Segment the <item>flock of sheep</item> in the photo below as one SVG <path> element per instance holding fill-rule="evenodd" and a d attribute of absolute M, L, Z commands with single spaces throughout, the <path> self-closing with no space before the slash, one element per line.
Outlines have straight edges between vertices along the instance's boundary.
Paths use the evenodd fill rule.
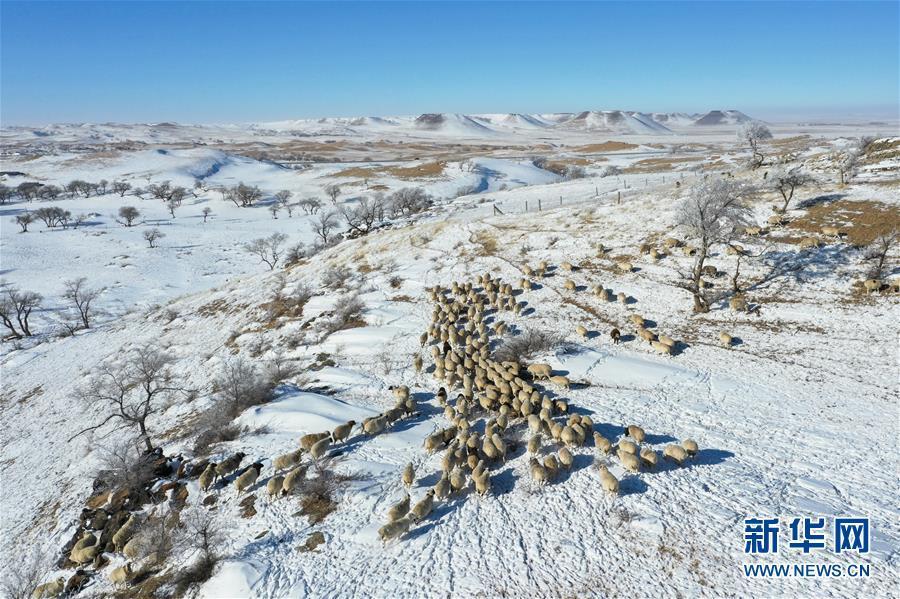
<path fill-rule="evenodd" d="M 475 283 L 454 283 L 448 288 L 438 286 L 427 290 L 434 307 L 430 325 L 420 338 L 423 347 L 429 344 L 433 363 L 431 374 L 441 385 L 436 395 L 448 425 L 425 438 L 424 447 L 427 452 L 442 451 L 440 478 L 418 503 L 412 504 L 408 493 L 388 510 L 386 524 L 379 529 L 379 536 L 385 541 L 401 536 L 432 511 L 435 499 L 442 500 L 465 491 L 470 479 L 476 493 L 486 496 L 491 490 L 491 466 L 507 461 L 521 434 L 528 432 L 529 471 L 535 483 L 542 485 L 556 478 L 562 470 L 571 468 L 574 462 L 572 450 L 592 439 L 599 454 L 598 464 L 602 489 L 618 494 L 619 483 L 603 461 L 614 452 L 624 468 L 635 473 L 658 464 L 659 456 L 650 446 L 640 447 L 647 437 L 641 427 L 632 425 L 625 428 L 623 437 L 615 445 L 594 429 L 594 423 L 588 415 L 569 414 L 569 403 L 562 398 L 552 399 L 540 385 L 547 383 L 568 390 L 572 384 L 566 376 L 554 375 L 550 364 L 534 363 L 522 369 L 518 362 L 493 360 L 491 352 L 491 335 L 503 335 L 508 326 L 496 316 L 504 310 L 519 314 L 525 303 L 516 301 L 513 286 L 486 273 Z M 681 445 L 670 444 L 662 455 L 680 465 L 699 450 L 696 443 L 687 438 Z M 403 470 L 401 480 L 409 488 L 415 481 L 414 467 L 411 462 Z M 536 269 L 524 268 L 540 278 L 549 268 L 544 262 Z M 412 361 L 418 373 L 425 365 L 418 354 Z M 529 289 L 525 278 L 521 288 Z"/>
<path fill-rule="evenodd" d="M 509 326 L 498 318 L 502 311 L 520 314 L 526 303 L 517 301 L 514 286 L 486 273 L 477 281 L 427 289 L 433 307 L 430 326 L 420 337 L 421 346 L 430 346 L 432 364 L 427 369 L 441 386 L 435 395 L 449 425 L 426 437 L 423 448 L 429 453 L 442 451 L 440 479 L 415 503 L 408 493 L 387 511 L 387 522 L 377 531 L 384 542 L 402 536 L 432 512 L 436 503 L 464 493 L 471 483 L 476 493 L 483 496 L 491 492 L 491 471 L 507 461 L 527 435 L 528 470 L 535 484 L 544 485 L 574 465 L 574 450 L 592 441 L 595 447 L 601 488 L 611 493 L 619 492 L 619 482 L 606 465 L 611 456 L 615 456 L 625 470 L 635 473 L 658 466 L 660 456 L 645 443 L 646 434 L 640 426 L 629 425 L 615 444 L 595 429 L 590 416 L 570 414 L 568 402 L 547 392 L 545 384 L 567 391 L 573 383 L 564 375 L 554 374 L 550 364 L 534 363 L 523 366 L 518 361 L 497 361 L 492 358 L 491 339 L 507 334 Z M 93 563 L 97 571 L 107 563 L 102 553 L 118 552 L 130 561 L 108 572 L 108 579 L 118 586 L 132 580 L 157 558 L 148 553 L 138 534 L 143 524 L 137 514 L 124 510 L 103 524 L 99 538 L 86 523 L 67 556 L 79 568 Z M 299 448 L 270 459 L 271 473 L 264 486 L 271 499 L 298 492 L 311 465 L 348 440 L 358 424 L 351 420 L 330 430 L 301 436 Z M 203 492 L 221 488 L 229 479 L 239 495 L 252 490 L 264 471 L 264 460 L 240 467 L 247 455 L 239 451 L 218 462 L 181 463 L 173 468 L 175 486 L 181 478 L 195 478 Z M 397 421 L 416 413 L 416 402 L 407 386 L 391 387 L 396 402 L 394 407 L 359 423 L 359 432 L 370 437 L 381 434 Z M 663 353 L 671 353 L 676 343 L 672 338 L 650 332 L 639 315 L 630 316 L 639 336 Z M 690 439 L 665 447 L 663 457 L 680 465 L 698 452 L 697 444 Z M 61 578 L 36 587 L 33 598 L 53 597 L 68 585 Z M 414 485 L 417 475 L 411 462 L 402 471 L 401 482 L 408 489 Z M 526 275 L 542 278 L 550 267 L 542 262 L 537 268 L 523 267 Z M 417 374 L 426 370 L 422 355 L 417 352 L 412 361 Z M 610 300 L 610 292 L 598 285 L 593 292 Z M 575 332 L 586 338 L 589 331 L 580 325 Z M 524 290 L 531 288 L 527 277 L 519 285 Z M 619 331 L 614 328 L 610 336 L 618 343 Z M 561 264 L 562 271 L 574 270 L 570 263 Z M 628 298 L 620 292 L 618 300 L 624 304 Z"/>

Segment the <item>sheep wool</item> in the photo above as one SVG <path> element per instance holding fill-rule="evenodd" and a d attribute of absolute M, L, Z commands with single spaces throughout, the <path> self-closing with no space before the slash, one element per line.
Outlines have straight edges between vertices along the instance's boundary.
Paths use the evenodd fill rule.
<path fill-rule="evenodd" d="M 390 523 L 398 520 L 407 514 L 409 511 L 411 499 L 409 494 L 406 492 L 404 499 L 392 506 L 387 513 L 387 518 Z"/>

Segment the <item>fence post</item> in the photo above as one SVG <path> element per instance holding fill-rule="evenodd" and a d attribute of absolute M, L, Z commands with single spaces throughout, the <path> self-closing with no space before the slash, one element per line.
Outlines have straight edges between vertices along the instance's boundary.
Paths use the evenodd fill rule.
<path fill-rule="evenodd" d="M 617 194 L 617 204 L 620 204 L 621 202 L 621 191 L 618 191 Z"/>
<path fill-rule="evenodd" d="M 538 199 L 538 210 L 541 211 L 542 211 L 541 201 L 542 200 Z"/>
<path fill-rule="evenodd" d="M 528 202 L 529 201 L 525 200 L 525 211 L 527 214 L 528 210 Z"/>
<path fill-rule="evenodd" d="M 562 196 L 560 196 L 560 206 L 562 206 L 563 200 Z"/>

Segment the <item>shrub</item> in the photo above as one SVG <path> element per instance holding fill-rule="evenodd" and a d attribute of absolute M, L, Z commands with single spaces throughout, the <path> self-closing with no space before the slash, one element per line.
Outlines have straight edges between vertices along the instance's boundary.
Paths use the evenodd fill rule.
<path fill-rule="evenodd" d="M 545 353 L 560 345 L 564 342 L 564 337 L 558 333 L 529 329 L 516 336 L 511 336 L 504 339 L 501 344 L 494 352 L 494 359 L 500 361 L 524 362 L 540 354 Z"/>

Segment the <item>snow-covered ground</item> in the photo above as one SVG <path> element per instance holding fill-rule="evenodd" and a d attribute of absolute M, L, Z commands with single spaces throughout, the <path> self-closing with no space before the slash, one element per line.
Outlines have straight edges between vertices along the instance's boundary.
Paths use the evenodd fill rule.
<path fill-rule="evenodd" d="M 900 529 L 897 499 L 898 440 L 897 294 L 860 295 L 852 286 L 863 276 L 862 251 L 828 238 L 817 251 L 801 253 L 787 233 L 743 241 L 745 248 L 789 256 L 801 269 L 747 294 L 761 314 L 736 314 L 719 304 L 708 314 L 692 316 L 690 295 L 670 283 L 691 260 L 677 252 L 657 262 L 638 254 L 640 243 L 672 235 L 678 198 L 704 174 L 731 171 L 739 177 L 760 178 L 741 169 L 732 129 L 715 136 L 668 133 L 636 141 L 633 148 L 597 151 L 584 179 L 567 180 L 532 163 L 531 155 L 571 158 L 584 133 L 571 133 L 566 148 L 542 146 L 539 137 L 568 119 L 546 115 L 480 115 L 482 120 L 446 119 L 459 126 L 507 127 L 523 138 L 519 147 L 477 151 L 469 144 L 422 149 L 421 162 L 444 160 L 440 173 L 408 180 L 374 149 L 372 161 L 329 162 L 293 169 L 237 151 L 232 142 L 251 133 L 235 127 L 221 146 L 178 148 L 178 133 L 153 140 L 154 147 L 104 153 L 71 149 L 5 159 L 6 183 L 128 180 L 136 186 L 167 179 L 190 188 L 200 179 L 207 190 L 188 197 L 173 219 L 160 200 L 115 195 L 0 205 L 0 269 L 4 280 L 45 296 L 44 308 L 33 316 L 37 337 L 2 345 L 0 513 L 4 564 L 15 563 L 30 547 L 57 558 L 74 533 L 107 447 L 121 435 L 69 437 L 104 416 L 75 393 L 102 364 L 119 364 L 131 349 L 151 344 L 172 355 L 178 381 L 198 392 L 167 405 L 148 422 L 166 455 L 197 459 L 191 422 L 218 399 L 212 383 L 223 367 L 239 358 L 263 368 L 278 358 L 297 367 L 267 403 L 248 408 L 234 420 L 247 431 L 236 439 L 206 448 L 215 462 L 240 450 L 263 465 L 252 517 L 242 517 L 245 500 L 230 483 L 205 494 L 194 479 L 186 482 L 191 509 L 212 494 L 226 531 L 214 575 L 191 592 L 203 597 L 734 596 L 889 596 L 896 591 Z M 497 315 L 518 330 L 558 331 L 567 342 L 534 357 L 579 383 L 566 392 L 546 388 L 549 396 L 567 398 L 572 412 L 591 415 L 597 432 L 616 442 L 627 424 L 640 424 L 655 451 L 686 438 L 696 439 L 701 452 L 682 468 L 665 461 L 657 469 L 629 474 L 614 456 L 602 458 L 622 484 L 616 498 L 602 492 L 592 441 L 576 449 L 573 467 L 545 487 L 532 483 L 523 440 L 491 468 L 492 493 L 479 497 L 471 488 L 445 501 L 401 538 L 382 545 L 377 533 L 390 506 L 405 494 L 399 473 L 408 462 L 415 466 L 414 503 L 440 479 L 441 455 L 423 451 L 424 438 L 449 424 L 435 395 L 441 383 L 412 367 L 413 356 L 432 357 L 418 340 L 431 321 L 429 286 L 474 280 L 485 272 L 518 286 L 525 264 L 578 265 L 570 276 L 557 271 L 517 297 L 528 309 Z M 280 189 L 325 201 L 324 185 L 343 184 L 338 204 L 351 206 L 361 196 L 421 185 L 438 200 L 428 212 L 329 248 L 295 265 L 270 271 L 242 249 L 245 242 L 277 232 L 311 246 L 313 215 L 268 212 L 269 195 Z M 358 431 L 332 449 L 345 480 L 334 489 L 335 511 L 313 523 L 295 495 L 271 501 L 266 492 L 274 457 L 297 448 L 297 437 L 378 414 L 393 406 L 395 385 L 409 385 L 419 409 L 375 437 Z M 871 552 L 865 555 L 788 549 L 785 523 L 779 556 L 744 555 L 744 519 L 754 517 L 863 516 L 871 519 Z M 796 155 L 822 178 L 818 186 L 800 189 L 799 200 L 836 195 L 845 203 L 879 202 L 893 219 L 900 207 L 896 157 L 864 168 L 856 183 L 839 189 L 819 157 L 840 142 L 824 135 L 806 140 Z M 59 338 L 50 334 L 66 317 L 62 281 L 82 276 L 102 290 L 95 327 Z M 742 563 L 871 564 L 869 578 L 754 578 L 743 575 Z M 21 234 L 9 220 L 23 210 L 52 205 L 91 216 L 82 227 L 48 230 L 39 222 Z M 675 356 L 660 356 L 632 336 L 631 314 L 640 314 L 681 343 Z M 329 334 L 323 327 L 340 299 L 354 292 L 364 303 L 361 322 Z M 255 207 L 237 208 L 214 189 L 240 181 L 262 187 L 265 198 Z M 90 579 L 81 596 L 109 596 L 108 570 L 126 561 L 122 554 L 108 553 L 112 563 Z M 315 292 L 299 311 L 273 315 L 273 297 L 288 297 L 300 286 Z M 141 209 L 143 223 L 125 228 L 112 216 L 124 203 Z M 632 303 L 603 302 L 589 291 L 595 284 L 632 297 Z M 168 579 L 194 555 L 178 552 L 157 576 Z M 342 290 L 322 285 L 326 274 L 337 266 L 347 267 Z M 755 216 L 764 223 L 775 200 L 769 195 L 755 200 Z M 158 247 L 149 249 L 141 233 L 152 226 L 166 232 Z M 730 273 L 737 259 L 718 248 L 712 262 Z M 696 157 L 657 168 L 636 168 L 641 160 Z M 632 274 L 615 271 L 613 258 L 628 255 L 638 268 Z M 335 174 L 357 167 L 372 169 L 365 183 Z M 764 272 L 764 264 L 749 259 L 740 269 L 748 280 Z M 330 123 L 388 130 L 404 122 Z M 46 569 L 44 580 L 74 573 L 55 564 Z M 312 533 L 323 533 L 324 542 L 311 550 L 301 550 Z M 624 342 L 613 346 L 607 333 L 615 325 L 623 331 Z M 727 349 L 717 339 L 724 329 L 740 340 Z M 525 424 L 515 423 L 506 440 L 518 442 Z M 624 169 L 621 176 L 597 176 L 609 164 Z M 671 115 L 671 126 L 686 128 L 689 116 Z M 711 144 L 693 153 L 669 145 Z M 575 334 L 579 323 L 592 331 L 586 340 Z M 794 207 L 789 213 L 801 222 L 808 210 Z M 892 252 L 888 272 L 897 273 L 897 251 Z M 573 293 L 562 286 L 568 276 L 579 286 Z M 141 512 L 167 510 L 166 501 Z"/>

